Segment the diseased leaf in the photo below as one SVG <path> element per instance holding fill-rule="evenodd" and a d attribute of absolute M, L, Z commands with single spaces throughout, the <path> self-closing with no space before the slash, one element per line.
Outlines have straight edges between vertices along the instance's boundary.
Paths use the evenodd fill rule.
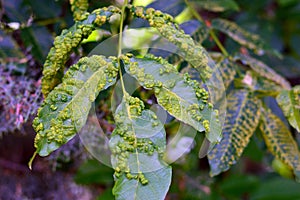
<path fill-rule="evenodd" d="M 107 88 L 115 83 L 118 70 L 116 62 L 116 58 L 110 58 L 108 59 L 102 56 L 93 56 L 80 59 L 78 63 L 70 67 L 63 79 L 63 82 L 50 92 L 40 108 L 36 117 L 33 122 L 33 126 L 37 134 L 35 140 L 35 146 L 39 155 L 46 156 L 74 137 L 77 131 L 84 125 L 92 103 L 95 99 L 99 92 Z"/>
<path fill-rule="evenodd" d="M 241 55 L 237 55 L 234 59 L 237 61 L 241 61 L 243 64 L 248 66 L 257 73 L 257 74 L 270 80 L 277 84 L 286 89 L 290 89 L 291 87 L 288 81 L 287 81 L 280 75 L 271 68 L 264 63 L 256 59 L 249 56 L 243 55 L 239 54 Z"/>
<path fill-rule="evenodd" d="M 175 17 L 181 13 L 184 9 L 186 6 L 184 0 L 157 0 L 147 6 L 147 8 L 153 8 L 157 10 L 159 10 L 165 13 L 167 13 Z"/>
<path fill-rule="evenodd" d="M 141 199 L 154 200 L 164 200 L 168 190 L 171 182 L 171 178 L 172 174 L 171 167 L 166 167 L 156 171 L 144 173 L 144 177 L 149 181 L 148 185 L 142 185 L 138 180 L 134 179 L 129 180 L 123 175 L 115 181 L 115 185 L 113 189 L 113 193 L 117 200 L 130 200 L 128 199 L 137 200 Z"/>
<path fill-rule="evenodd" d="M 260 124 L 260 128 L 262 132 L 263 137 L 268 148 L 274 156 L 286 164 L 293 169 L 295 175 L 297 180 L 300 181 L 300 155 L 297 143 L 293 138 L 291 133 L 282 121 L 275 115 L 271 111 L 262 109 L 262 123 Z"/>
<path fill-rule="evenodd" d="M 113 132 L 109 143 L 112 154 L 111 162 L 115 170 L 114 176 L 115 180 L 115 185 L 113 189 L 113 193 L 116 197 L 116 199 L 147 199 L 151 200 L 162 199 L 165 197 L 171 182 L 171 168 L 162 160 L 166 145 L 166 134 L 162 124 L 154 112 L 150 110 L 145 110 L 143 102 L 140 99 L 132 97 L 127 93 L 125 93 L 121 103 L 116 110 L 115 115 L 116 127 Z"/>
<path fill-rule="evenodd" d="M 190 20 L 185 22 L 181 24 L 180 23 L 180 28 L 184 30 L 185 34 L 187 34 L 191 36 L 196 42 L 200 44 L 207 38 L 209 34 L 209 30 L 204 23 L 197 20 Z"/>
<path fill-rule="evenodd" d="M 212 75 L 212 71 L 215 67 L 214 62 L 210 58 L 206 50 L 199 44 L 195 44 L 195 43 L 191 36 L 185 34 L 183 30 L 179 28 L 178 24 L 175 23 L 173 17 L 167 14 L 165 14 L 158 10 L 154 10 L 153 8 L 149 8 L 146 10 L 144 10 L 144 7 L 135 7 L 131 6 L 130 8 L 134 16 L 147 20 L 152 27 L 156 28 L 161 35 L 176 46 L 179 51 L 175 53 L 181 56 L 188 62 L 196 69 L 200 72 L 201 79 L 205 81 L 209 80 Z"/>
<path fill-rule="evenodd" d="M 284 114 L 287 118 L 291 126 L 293 126 L 299 133 L 300 131 L 300 86 L 297 86 L 290 90 L 284 90 L 278 95 L 276 99 Z"/>
<path fill-rule="evenodd" d="M 224 33 L 237 42 L 241 45 L 246 47 L 254 51 L 256 54 L 261 55 L 266 51 L 278 56 L 280 54 L 279 53 L 269 46 L 257 35 L 253 33 L 248 32 L 239 26 L 235 23 L 234 22 L 223 19 L 213 19 L 211 23 L 211 28 L 215 29 Z"/>
<path fill-rule="evenodd" d="M 161 58 L 157 58 L 150 55 L 143 58 L 131 58 L 127 60 L 124 58 L 126 72 L 138 80 L 138 81 L 145 89 L 154 89 L 156 98 L 158 102 L 163 108 L 177 119 L 193 127 L 200 132 L 206 131 L 206 136 L 210 142 L 215 143 L 219 141 L 221 137 L 221 126 L 217 112 L 213 109 L 213 105 L 209 101 L 209 94 L 205 89 L 200 87 L 200 84 L 196 81 L 191 80 L 188 74 L 181 76 L 174 66 L 169 64 L 169 63 Z"/>
<path fill-rule="evenodd" d="M 238 90 L 230 93 L 227 98 L 227 113 L 223 130 L 223 138 L 220 143 L 214 146 L 213 150 L 208 153 L 208 157 L 211 170 L 209 175 L 213 176 L 217 175 L 222 172 L 227 170 L 238 161 L 244 150 L 248 144 L 250 139 L 258 125 L 260 113 L 261 101 L 255 98 L 252 94 L 245 90 Z"/>
<path fill-rule="evenodd" d="M 89 5 L 88 2 L 88 0 L 70 0 L 71 7 L 72 13 L 73 11 L 73 16 L 74 20 L 79 21 L 85 19 L 85 18 L 88 14 L 87 10 Z"/>
<path fill-rule="evenodd" d="M 117 8 L 113 7 L 103 8 L 95 10 L 92 13 L 85 17 L 85 20 L 77 22 L 68 30 L 63 30 L 60 36 L 57 36 L 54 41 L 54 46 L 50 50 L 47 57 L 43 68 L 42 87 L 42 91 L 45 97 L 46 97 L 51 90 L 57 85 L 61 82 L 63 75 L 65 64 L 69 57 L 72 51 L 72 49 L 77 47 L 83 39 L 88 37 L 92 32 L 96 26 L 100 26 L 107 22 L 113 14 L 120 12 Z"/>
<path fill-rule="evenodd" d="M 233 0 L 194 0 L 190 2 L 192 2 L 204 9 L 211 11 L 218 12 L 222 12 L 228 10 L 233 10 L 238 11 L 239 9 L 239 7 L 237 3 Z"/>

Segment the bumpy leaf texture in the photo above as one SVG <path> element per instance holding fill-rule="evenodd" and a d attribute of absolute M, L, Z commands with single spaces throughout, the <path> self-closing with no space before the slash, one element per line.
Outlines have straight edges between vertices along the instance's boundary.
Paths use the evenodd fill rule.
<path fill-rule="evenodd" d="M 113 14 L 119 13 L 119 9 L 115 7 L 108 7 L 95 10 L 90 14 L 85 17 L 84 20 L 76 22 L 70 29 L 62 31 L 61 35 L 56 37 L 54 41 L 54 45 L 51 49 L 44 64 L 43 72 L 42 85 L 42 91 L 45 97 L 46 97 L 51 90 L 57 85 L 61 82 L 63 75 L 65 64 L 69 57 L 72 51 L 72 49 L 77 47 L 83 39 L 88 37 L 96 27 L 102 25 L 108 21 Z"/>
<path fill-rule="evenodd" d="M 116 197 L 116 199 L 150 199 L 148 200 L 164 199 L 171 183 L 171 168 L 162 160 L 166 145 L 166 134 L 162 124 L 154 112 L 150 110 L 144 109 L 144 104 L 140 99 L 132 97 L 127 93 L 125 93 L 121 103 L 116 110 L 115 115 L 116 127 L 112 134 L 110 141 L 110 148 L 112 152 L 112 164 L 115 170 L 114 176 L 115 180 L 115 185 L 113 189 L 113 193 Z"/>
<path fill-rule="evenodd" d="M 79 60 L 77 64 L 71 66 L 64 77 L 63 82 L 54 89 L 49 94 L 38 111 L 37 117 L 34 119 L 33 126 L 37 134 L 35 140 L 35 145 L 38 155 L 45 156 L 52 152 L 71 139 L 81 128 L 85 123 L 92 103 L 100 91 L 104 90 L 115 83 L 118 69 L 117 65 L 116 58 L 106 58 L 102 56 L 93 56 L 91 57 L 85 57 Z"/>
<path fill-rule="evenodd" d="M 180 75 L 176 68 L 163 59 L 149 55 L 143 58 L 138 58 L 132 57 L 126 62 L 125 60 L 125 68 L 126 72 L 133 76 L 145 89 L 154 89 L 156 98 L 158 102 L 163 108 L 177 119 L 193 127 L 199 132 L 206 131 L 206 136 L 211 143 L 216 143 L 220 141 L 222 130 L 217 111 L 213 109 L 213 105 L 209 101 L 209 95 L 206 89 L 200 87 L 200 85 L 197 81 L 191 80 L 188 74 Z"/>

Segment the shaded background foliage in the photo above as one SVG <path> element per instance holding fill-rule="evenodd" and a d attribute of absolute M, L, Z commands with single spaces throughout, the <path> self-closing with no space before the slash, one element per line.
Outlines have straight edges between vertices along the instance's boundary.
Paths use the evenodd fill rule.
<path fill-rule="evenodd" d="M 89 158 L 83 147 L 79 143 L 79 139 L 75 138 L 48 158 L 48 162 L 38 160 L 36 170 L 31 173 L 27 168 L 27 162 L 33 151 L 32 146 L 34 134 L 30 126 L 33 115 L 41 103 L 40 86 L 40 80 L 42 65 L 52 44 L 54 36 L 59 35 L 62 29 L 70 27 L 73 23 L 72 15 L 68 1 L 62 0 L 55 1 L 17 0 L 9 1 L 1 0 L 0 61 L 1 66 L 0 93 L 0 134 L 2 138 L 0 142 L 0 175 L 0 194 L 3 199 L 31 198 L 52 199 L 70 199 L 74 198 L 87 199 L 112 199 L 111 188 L 113 183 L 112 170 Z M 283 176 L 290 177 L 289 173 L 278 160 L 273 161 L 273 168 L 267 164 L 273 159 L 265 150 L 265 146 L 260 138 L 256 137 L 251 139 L 240 161 L 228 171 L 217 177 L 211 179 L 208 175 L 208 166 L 206 158 L 198 160 L 198 148 L 194 148 L 189 155 L 181 159 L 173 166 L 174 172 L 172 185 L 167 197 L 169 199 L 300 199 L 299 185 L 291 180 L 280 177 L 275 171 L 279 171 Z M 249 1 L 236 0 L 234 5 L 226 4 L 230 8 L 221 13 L 218 6 L 212 5 L 202 9 L 205 1 L 192 1 L 200 4 L 197 9 L 204 20 L 220 17 L 234 21 L 247 30 L 260 35 L 272 48 L 277 50 L 284 55 L 283 60 L 272 56 L 260 57 L 275 70 L 286 78 L 293 85 L 300 84 L 300 3 L 296 0 L 271 0 L 261 1 L 257 0 Z M 185 2 L 178 0 L 160 0 L 147 5 L 177 17 L 179 23 L 189 18 L 189 13 L 185 9 Z M 99 31 L 97 37 L 86 42 L 73 53 L 68 61 L 67 66 L 75 63 L 80 57 L 89 53 L 97 43 L 117 32 L 117 26 L 111 28 L 103 26 Z M 100 122 L 110 132 L 113 128 L 110 111 L 107 104 L 103 103 L 98 109 Z M 218 36 L 230 54 L 247 50 L 239 46 L 224 34 Z M 113 4 L 119 6 L 123 2 L 115 1 L 92 1 L 89 10 Z M 190 21 L 180 25 L 186 32 L 192 34 L 199 22 Z M 272 97 L 265 100 L 279 117 L 283 115 Z M 204 42 L 204 46 L 209 49 L 219 51 L 215 44 L 210 40 Z M 134 20 L 129 27 L 140 27 L 147 24 L 142 20 Z M 104 93 L 99 97 L 98 102 L 104 102 L 109 95 Z M 299 144 L 299 134 L 292 130 Z M 76 183 L 89 186 L 85 187 L 74 184 L 73 179 Z M 67 189 L 58 190 L 63 184 Z M 195 38 L 202 34 L 194 34 Z M 57 170 L 53 174 L 50 169 Z M 173 127 L 167 127 L 172 132 Z"/>

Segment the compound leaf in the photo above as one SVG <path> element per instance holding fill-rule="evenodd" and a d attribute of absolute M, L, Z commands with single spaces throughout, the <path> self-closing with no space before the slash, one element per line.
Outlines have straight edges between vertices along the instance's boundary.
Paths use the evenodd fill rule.
<path fill-rule="evenodd" d="M 74 137 L 77 131 L 79 131 L 85 122 L 92 103 L 100 91 L 105 89 L 112 85 L 116 80 L 118 68 L 116 62 L 116 58 L 106 58 L 102 56 L 94 56 L 90 57 L 85 57 L 79 60 L 77 64 L 71 66 L 64 77 L 63 82 L 54 89 L 49 94 L 38 111 L 37 117 L 33 120 L 33 126 L 37 134 L 35 140 L 35 146 L 39 155 L 46 156 Z"/>
<path fill-rule="evenodd" d="M 260 128 L 262 132 L 263 137 L 267 146 L 270 151 L 275 157 L 283 162 L 289 166 L 293 170 L 297 180 L 300 181 L 300 155 L 297 143 L 293 138 L 291 133 L 282 121 L 275 115 L 270 111 L 262 109 L 262 123 L 260 124 Z"/>
<path fill-rule="evenodd" d="M 211 23 L 211 27 L 226 34 L 227 35 L 235 41 L 241 45 L 246 47 L 252 50 L 257 54 L 262 55 L 266 51 L 278 56 L 280 54 L 274 50 L 274 49 L 270 47 L 257 35 L 253 33 L 248 32 L 235 23 L 234 22 L 223 19 L 213 19 Z"/>
<path fill-rule="evenodd" d="M 223 138 L 220 143 L 215 145 L 213 149 L 208 153 L 208 157 L 211 170 L 210 174 L 213 176 L 217 175 L 220 173 L 229 169 L 231 165 L 234 165 L 240 157 L 259 123 L 261 101 L 252 96 L 252 94 L 245 90 L 240 90 L 238 91 L 233 91 L 228 95 L 227 100 L 227 113 L 223 130 Z"/>
<path fill-rule="evenodd" d="M 291 126 L 293 126 L 299 133 L 300 131 L 300 97 L 299 99 L 300 93 L 300 86 L 297 86 L 290 90 L 284 90 L 278 95 L 276 99 L 284 114 L 287 118 Z"/>
<path fill-rule="evenodd" d="M 154 112 L 144 109 L 144 104 L 140 99 L 132 97 L 127 93 L 125 93 L 121 103 L 116 110 L 115 115 L 116 128 L 113 132 L 109 143 L 112 154 L 111 162 L 115 170 L 114 176 L 115 180 L 115 185 L 113 189 L 113 193 L 116 197 L 116 199 L 147 199 L 151 200 L 162 199 L 165 197 L 171 182 L 171 168 L 162 160 L 166 145 L 166 134 L 162 124 Z"/>
<path fill-rule="evenodd" d="M 221 125 L 219 121 L 217 111 L 213 109 L 213 105 L 209 101 L 209 95 L 206 89 L 200 87 L 200 85 L 196 80 L 191 80 L 188 74 L 181 76 L 174 66 L 170 64 L 162 58 L 157 58 L 150 55 L 143 58 L 137 58 L 133 57 L 128 60 L 124 59 L 126 72 L 135 78 L 145 89 L 154 89 L 156 98 L 158 102 L 163 108 L 177 119 L 193 127 L 200 132 L 206 131 L 206 136 L 210 142 L 215 143 L 219 141 L 221 137 Z"/>

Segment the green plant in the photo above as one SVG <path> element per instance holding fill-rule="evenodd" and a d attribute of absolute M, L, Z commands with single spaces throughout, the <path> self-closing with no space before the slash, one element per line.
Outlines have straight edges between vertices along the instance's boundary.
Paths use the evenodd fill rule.
<path fill-rule="evenodd" d="M 115 171 L 114 175 L 115 183 L 113 193 L 117 199 L 164 199 L 171 182 L 171 167 L 163 160 L 166 149 L 166 132 L 157 115 L 139 98 L 130 96 L 126 90 L 123 79 L 124 71 L 135 79 L 145 89 L 153 92 L 159 105 L 177 120 L 183 122 L 199 132 L 205 132 L 206 139 L 211 143 L 208 157 L 212 176 L 227 170 L 240 158 L 254 132 L 260 132 L 269 150 L 291 170 L 299 181 L 300 175 L 300 167 L 298 146 L 287 126 L 268 107 L 263 101 L 264 97 L 275 97 L 291 125 L 299 131 L 300 112 L 299 105 L 299 86 L 291 87 L 289 83 L 272 69 L 249 53 L 247 49 L 255 54 L 262 55 L 266 52 L 276 56 L 281 56 L 261 40 L 259 36 L 246 31 L 233 22 L 222 19 L 205 20 L 194 10 L 191 2 L 185 1 L 186 8 L 192 12 L 199 26 L 189 35 L 185 33 L 170 15 L 154 9 L 134 6 L 125 1 L 122 9 L 112 6 L 97 9 L 90 13 L 86 11 L 88 7 L 87 1 L 70 0 L 74 14 L 75 24 L 56 38 L 44 64 L 42 84 L 42 89 L 45 99 L 33 123 L 33 127 L 37 133 L 35 140 L 36 153 L 45 157 L 73 138 L 77 131 L 83 127 L 87 119 L 90 108 L 100 92 L 108 89 L 120 79 L 123 97 L 114 114 L 115 128 L 110 138 L 109 146 L 112 153 L 111 161 Z M 122 35 L 125 18 L 126 8 L 131 17 L 145 20 L 167 40 L 179 49 L 184 60 L 173 53 L 164 58 L 149 53 L 145 55 L 140 52 L 122 53 Z M 118 56 L 107 57 L 100 55 L 82 58 L 64 73 L 64 66 L 73 49 L 79 46 L 83 39 L 91 35 L 92 31 L 110 21 L 110 17 L 120 15 Z M 227 113 L 222 132 L 222 120 L 215 105 L 222 99 L 222 93 L 212 96 L 204 85 L 208 84 L 209 80 L 220 81 L 220 77 L 227 91 Z M 229 54 L 218 38 L 215 31 L 223 32 L 242 46 L 242 53 Z M 209 51 L 202 46 L 200 42 L 210 42 L 207 37 L 210 36 L 222 53 Z M 223 5 L 217 1 L 215 3 L 224 10 L 230 8 L 237 9 L 233 0 Z M 217 70 L 220 70 L 221 77 L 215 76 Z M 145 133 L 140 127 L 148 127 Z M 205 8 L 210 8 L 205 4 L 199 4 Z"/>

